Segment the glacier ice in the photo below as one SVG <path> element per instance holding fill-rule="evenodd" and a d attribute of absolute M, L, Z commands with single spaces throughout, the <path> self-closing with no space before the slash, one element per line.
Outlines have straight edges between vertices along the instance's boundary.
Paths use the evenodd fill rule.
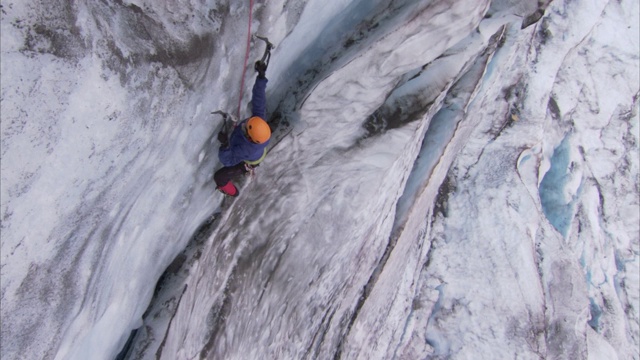
<path fill-rule="evenodd" d="M 1 358 L 6 359 L 378 358 L 505 358 L 640 359 L 640 219 L 638 197 L 639 7 L 635 1 L 451 1 L 281 0 L 262 2 L 217 0 L 176 2 L 136 0 L 114 2 L 4 1 L 1 8 L 1 267 Z M 251 3 L 254 35 L 267 35 L 276 45 L 269 70 L 268 99 L 275 139 L 269 155 L 254 177 L 242 180 L 242 195 L 233 203 L 215 191 L 211 175 L 218 168 L 216 136 L 223 122 L 211 111 L 232 111 L 249 101 L 252 72 L 249 64 L 244 90 L 240 87 Z M 250 59 L 261 57 L 262 42 L 250 42 Z"/>

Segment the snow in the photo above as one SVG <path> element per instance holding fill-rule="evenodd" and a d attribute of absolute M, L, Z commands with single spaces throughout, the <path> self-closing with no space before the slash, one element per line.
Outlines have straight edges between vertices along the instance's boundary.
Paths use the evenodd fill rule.
<path fill-rule="evenodd" d="M 83 359 L 301 358 L 396 359 L 435 358 L 515 358 L 640 359 L 640 242 L 639 165 L 640 29 L 638 2 L 585 0 L 537 2 L 515 1 L 255 1 L 253 35 L 266 35 L 276 45 L 269 69 L 268 101 L 275 138 L 268 156 L 254 176 L 240 180 L 241 196 L 232 201 L 215 191 L 212 174 L 218 168 L 216 135 L 223 122 L 213 111 L 235 112 L 242 92 L 242 116 L 248 115 L 253 73 L 249 62 L 244 89 L 240 89 L 250 3 L 218 0 L 169 2 L 139 0 L 116 3 L 48 3 L 33 1 L 3 2 L 1 20 L 1 270 L 2 358 Z M 253 40 L 249 60 L 261 57 L 265 43 Z M 537 10 L 545 13 L 538 22 L 526 23 Z"/>

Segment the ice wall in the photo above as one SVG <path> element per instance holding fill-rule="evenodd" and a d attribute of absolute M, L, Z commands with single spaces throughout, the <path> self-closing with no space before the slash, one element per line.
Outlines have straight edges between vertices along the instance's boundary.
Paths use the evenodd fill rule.
<path fill-rule="evenodd" d="M 2 358 L 84 359 L 299 358 L 464 358 L 481 354 L 491 357 L 639 358 L 638 241 L 638 5 L 631 1 L 295 1 L 209 1 L 25 2 L 7 1 L 2 4 L 1 116 Z M 246 117 L 252 79 L 251 62 L 262 55 L 263 43 L 251 42 L 245 89 L 241 89 L 249 13 L 252 2 L 252 34 L 267 35 L 277 46 L 267 75 L 270 121 L 276 133 L 270 155 L 254 178 L 243 180 L 242 195 L 232 203 L 215 191 L 211 176 L 218 165 L 215 135 L 222 121 L 209 113 L 219 109 Z"/>

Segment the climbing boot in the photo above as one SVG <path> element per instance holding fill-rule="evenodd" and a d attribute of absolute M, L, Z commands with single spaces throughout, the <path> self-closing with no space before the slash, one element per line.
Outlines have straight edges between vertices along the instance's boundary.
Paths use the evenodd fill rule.
<path fill-rule="evenodd" d="M 230 182 L 228 182 L 228 183 L 222 186 L 217 187 L 217 190 L 228 196 L 235 197 L 237 197 L 239 193 L 238 189 Z"/>

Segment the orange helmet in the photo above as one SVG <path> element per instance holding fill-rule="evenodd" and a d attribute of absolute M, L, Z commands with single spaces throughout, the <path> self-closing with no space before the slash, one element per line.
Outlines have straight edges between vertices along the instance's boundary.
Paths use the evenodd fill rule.
<path fill-rule="evenodd" d="M 259 117 L 255 116 L 249 119 L 246 124 L 246 131 L 248 139 L 253 142 L 258 144 L 262 144 L 269 140 L 271 135 L 271 131 L 269 126 L 266 121 Z"/>

